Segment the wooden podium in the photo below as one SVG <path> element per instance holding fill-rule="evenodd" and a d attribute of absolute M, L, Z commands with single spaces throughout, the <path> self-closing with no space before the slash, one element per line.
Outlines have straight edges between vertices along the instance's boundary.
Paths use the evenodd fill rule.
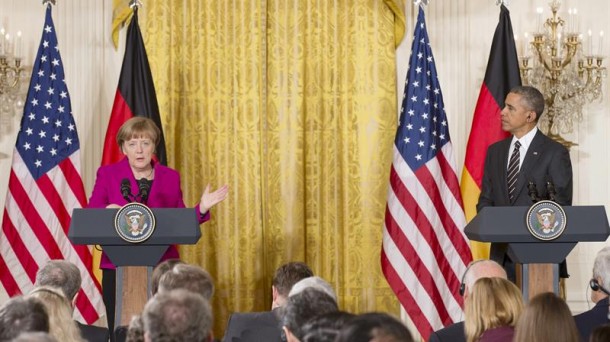
<path fill-rule="evenodd" d="M 557 239 L 549 241 L 543 241 L 536 238 L 530 233 L 526 225 L 526 216 L 530 207 L 524 206 L 512 207 L 484 207 L 465 228 L 465 233 L 469 239 L 482 242 L 508 243 L 508 254 L 514 262 L 521 265 L 521 278 L 518 271 L 517 284 L 521 289 L 526 300 L 542 292 L 558 292 L 559 277 L 558 264 L 564 260 L 578 242 L 593 241 L 605 241 L 610 234 L 610 229 L 604 206 L 563 206 L 566 216 L 566 229 Z"/>
<path fill-rule="evenodd" d="M 101 245 L 105 253 L 116 267 L 116 291 L 115 326 L 123 325 L 127 326 L 133 315 L 140 315 L 151 293 L 150 280 L 152 269 L 157 264 L 170 245 L 175 244 L 195 244 L 200 239 L 201 235 L 199 224 L 195 210 L 191 208 L 163 209 L 151 209 L 156 221 L 156 228 L 153 234 L 145 241 L 138 243 L 127 242 L 120 237 L 115 229 L 114 222 L 116 213 L 120 209 L 98 209 L 80 208 L 73 211 L 68 237 L 75 245 Z"/>

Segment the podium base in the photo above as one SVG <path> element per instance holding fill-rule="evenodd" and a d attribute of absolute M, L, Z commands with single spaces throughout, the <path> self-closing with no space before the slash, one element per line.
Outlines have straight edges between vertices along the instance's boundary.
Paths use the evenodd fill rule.
<path fill-rule="evenodd" d="M 133 316 L 141 314 L 146 303 L 150 297 L 151 289 L 150 283 L 152 274 L 152 267 L 142 266 L 122 266 L 117 268 L 116 273 L 116 294 L 115 317 L 115 326 L 128 326 Z"/>
<path fill-rule="evenodd" d="M 546 292 L 552 292 L 559 296 L 559 269 L 557 264 L 540 264 L 532 263 L 530 264 L 517 264 L 516 273 L 517 284 L 520 288 L 522 292 L 524 300 L 527 302 L 536 295 Z"/>

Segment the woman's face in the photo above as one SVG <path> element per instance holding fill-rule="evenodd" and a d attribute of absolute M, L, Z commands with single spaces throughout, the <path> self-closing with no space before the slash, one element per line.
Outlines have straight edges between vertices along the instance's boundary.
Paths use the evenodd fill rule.
<path fill-rule="evenodd" d="M 149 169 L 151 164 L 151 160 L 154 152 L 154 141 L 146 136 L 140 136 L 142 137 L 133 138 L 124 142 L 122 148 L 123 153 L 128 157 L 129 162 L 132 169 L 140 171 L 144 171 Z"/>

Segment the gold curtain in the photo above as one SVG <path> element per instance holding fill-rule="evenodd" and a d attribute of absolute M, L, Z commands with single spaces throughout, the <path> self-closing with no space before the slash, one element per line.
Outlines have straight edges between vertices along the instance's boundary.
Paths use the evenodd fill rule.
<path fill-rule="evenodd" d="M 147 1 L 141 11 L 141 24 L 155 83 L 166 136 L 169 165 L 180 171 L 186 205 L 196 204 L 205 185 L 209 182 L 215 188 L 227 182 L 230 186 L 230 197 L 212 210 L 212 220 L 202 225 L 203 236 L 198 245 L 181 247 L 182 259 L 202 266 L 214 276 L 216 285 L 213 303 L 216 336 L 222 337 L 227 318 L 234 311 L 269 311 L 271 303 L 271 280 L 274 270 L 283 263 L 295 260 L 306 261 L 317 274 L 331 282 L 338 293 L 340 308 L 351 312 L 384 311 L 399 314 L 399 304 L 380 271 L 380 250 L 392 148 L 396 124 L 395 42 L 400 31 L 395 26 L 397 15 L 389 0 L 300 0 L 296 1 L 272 0 L 250 1 L 185 0 L 181 1 Z"/>

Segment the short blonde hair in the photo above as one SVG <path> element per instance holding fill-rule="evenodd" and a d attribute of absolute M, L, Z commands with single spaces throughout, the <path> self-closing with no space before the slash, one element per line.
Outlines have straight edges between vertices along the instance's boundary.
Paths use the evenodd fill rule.
<path fill-rule="evenodd" d="M 477 341 L 486 330 L 506 326 L 515 326 L 524 308 L 523 299 L 520 291 L 516 285 L 505 279 L 494 277 L 492 278 L 481 278 L 475 282 L 469 296 L 465 302 L 465 323 L 466 340 L 469 342 Z"/>
<path fill-rule="evenodd" d="M 134 138 L 150 138 L 154 143 L 155 148 L 157 147 L 160 141 L 161 134 L 160 130 L 153 120 L 145 117 L 133 117 L 128 120 L 120 127 L 116 137 L 117 145 L 122 149 L 125 142 Z"/>

